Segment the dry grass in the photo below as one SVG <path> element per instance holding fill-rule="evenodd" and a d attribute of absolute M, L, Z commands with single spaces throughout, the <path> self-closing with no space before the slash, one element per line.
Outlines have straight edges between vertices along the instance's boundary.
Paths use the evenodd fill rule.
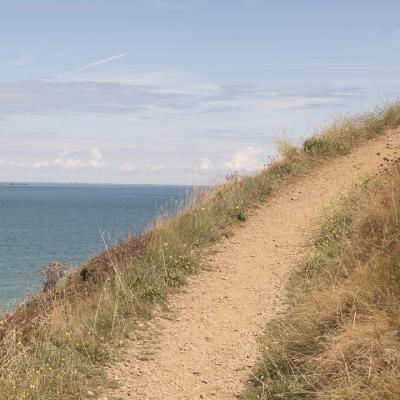
<path fill-rule="evenodd" d="M 19 306 L 13 314 L 4 316 L 0 323 L 0 399 L 74 399 L 87 398 L 87 391 L 100 392 L 105 383 L 103 365 L 117 352 L 121 342 L 135 327 L 138 320 L 150 317 L 155 304 L 163 305 L 169 293 L 184 284 L 186 276 L 201 269 L 201 255 L 204 247 L 226 235 L 230 225 L 245 220 L 247 211 L 257 204 L 266 200 L 276 187 L 294 175 L 302 173 L 332 157 L 347 153 L 364 141 L 382 134 L 387 129 L 400 126 L 400 104 L 396 103 L 365 115 L 345 119 L 323 129 L 321 133 L 306 141 L 300 149 L 287 144 L 280 144 L 284 156 L 256 175 L 241 178 L 236 176 L 225 184 L 195 196 L 175 217 L 165 219 L 151 230 L 137 237 L 127 239 L 87 261 L 79 270 L 56 284 L 54 288 L 38 294 Z"/>
<path fill-rule="evenodd" d="M 371 400 L 400 398 L 400 169 L 399 158 L 388 172 L 365 183 L 363 188 L 335 210 L 326 223 L 308 258 L 297 275 L 293 278 L 290 290 L 292 297 L 286 314 L 269 324 L 263 342 L 264 354 L 263 361 L 252 384 L 243 398 L 248 399 L 354 399 Z"/>

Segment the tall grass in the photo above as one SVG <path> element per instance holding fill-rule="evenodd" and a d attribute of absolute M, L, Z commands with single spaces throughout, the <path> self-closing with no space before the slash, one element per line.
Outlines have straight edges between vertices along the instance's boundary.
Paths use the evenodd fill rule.
<path fill-rule="evenodd" d="M 201 193 L 174 217 L 166 219 L 138 237 L 128 238 L 90 259 L 77 271 L 61 281 L 52 288 L 29 299 L 11 314 L 4 316 L 0 323 L 0 399 L 76 399 L 88 397 L 88 390 L 94 393 L 107 384 L 102 367 L 114 357 L 124 338 L 130 334 L 139 320 L 150 317 L 155 304 L 163 306 L 169 294 L 184 284 L 187 276 L 201 269 L 203 249 L 227 234 L 231 225 L 246 220 L 248 211 L 254 206 L 267 199 L 281 183 L 287 181 L 290 177 L 308 170 L 330 158 L 347 153 L 363 142 L 384 133 L 386 129 L 400 126 L 400 103 L 395 103 L 364 115 L 344 119 L 324 128 L 298 148 L 288 144 L 281 144 L 282 157 L 255 175 L 244 177 L 233 177 L 225 184 Z"/>
<path fill-rule="evenodd" d="M 292 297 L 287 313 L 269 324 L 263 342 L 263 360 L 257 373 L 244 398 L 249 399 L 358 399 L 363 400 L 400 399 L 400 166 L 399 158 L 387 173 L 366 183 L 362 189 L 332 212 L 312 250 L 297 276 L 292 279 L 290 290 Z"/>

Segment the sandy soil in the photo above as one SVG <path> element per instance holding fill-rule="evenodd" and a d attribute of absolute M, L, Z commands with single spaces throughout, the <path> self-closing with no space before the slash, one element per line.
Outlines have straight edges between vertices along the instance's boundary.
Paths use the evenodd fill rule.
<path fill-rule="evenodd" d="M 234 235 L 216 245 L 207 258 L 211 269 L 191 278 L 183 292 L 171 298 L 170 312 L 159 315 L 130 341 L 125 351 L 123 360 L 110 367 L 108 372 L 118 383 L 117 389 L 109 391 L 101 399 L 152 399 L 157 400 L 194 399 L 235 399 L 243 389 L 259 356 L 258 337 L 268 321 L 283 309 L 285 300 L 285 285 L 321 223 L 323 210 L 329 203 L 348 191 L 362 176 L 379 171 L 385 163 L 384 157 L 391 158 L 400 148 L 400 132 L 396 131 L 378 141 L 371 141 L 350 155 L 339 158 L 305 176 L 298 177 L 273 196 L 262 206 L 254 210 L 246 223 L 234 229 Z"/>

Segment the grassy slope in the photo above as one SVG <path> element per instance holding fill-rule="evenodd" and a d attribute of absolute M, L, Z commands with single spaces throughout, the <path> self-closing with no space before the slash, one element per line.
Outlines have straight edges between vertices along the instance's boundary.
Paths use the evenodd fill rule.
<path fill-rule="evenodd" d="M 387 172 L 371 180 L 334 210 L 328 219 L 309 256 L 305 261 L 298 275 L 293 277 L 290 288 L 292 296 L 287 313 L 269 324 L 262 342 L 264 354 L 262 362 L 244 398 L 249 399 L 358 399 L 367 400 L 400 399 L 400 181 L 400 157 Z"/>
<path fill-rule="evenodd" d="M 284 157 L 255 176 L 238 179 L 231 179 L 228 183 L 200 196 L 174 218 L 166 220 L 138 238 L 131 238 L 87 261 L 80 272 L 72 275 L 49 292 L 39 294 L 22 305 L 11 315 L 0 321 L 0 399 L 74 399 L 87 397 L 87 390 L 104 383 L 103 365 L 117 349 L 121 340 L 133 329 L 138 319 L 149 317 L 154 304 L 163 304 L 168 294 L 185 282 L 185 276 L 201 269 L 201 252 L 206 246 L 227 234 L 230 225 L 246 218 L 246 211 L 256 204 L 264 201 L 277 185 L 294 175 L 304 172 L 330 158 L 347 153 L 364 141 L 382 134 L 386 129 L 400 126 L 400 104 L 396 103 L 371 113 L 341 120 L 321 130 L 318 135 L 306 140 L 302 148 L 295 148 L 284 143 L 279 144 Z"/>

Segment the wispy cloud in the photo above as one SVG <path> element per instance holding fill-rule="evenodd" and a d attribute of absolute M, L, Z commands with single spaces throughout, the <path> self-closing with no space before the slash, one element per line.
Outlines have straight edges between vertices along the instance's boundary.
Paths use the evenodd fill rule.
<path fill-rule="evenodd" d="M 24 66 L 30 64 L 32 60 L 32 57 L 30 56 L 24 55 L 20 55 L 15 59 L 10 62 L 10 65 L 13 66 Z"/>
<path fill-rule="evenodd" d="M 345 68 L 363 70 L 400 70 L 400 65 L 371 64 L 355 63 L 326 62 L 307 62 L 305 63 L 281 64 L 277 63 L 265 64 L 263 65 L 267 68 L 303 68 Z"/>
<path fill-rule="evenodd" d="M 95 61 L 91 63 L 87 64 L 68 72 L 59 75 L 52 79 L 60 79 L 73 74 L 84 71 L 97 66 L 108 63 L 115 60 L 120 58 L 125 57 L 129 54 L 125 52 L 126 53 L 121 53 L 107 58 Z"/>
<path fill-rule="evenodd" d="M 0 161 L 0 166 L 2 166 L 12 168 L 25 168 L 29 166 L 27 163 L 23 162 L 7 161 L 8 162 Z"/>
<path fill-rule="evenodd" d="M 158 165 L 154 165 L 150 167 L 150 170 L 153 171 L 160 171 L 165 169 L 166 168 L 165 166 L 161 164 L 156 164 Z"/>
<path fill-rule="evenodd" d="M 182 91 L 157 86 L 116 83 L 109 82 L 65 81 L 21 81 L 9 83 L 0 83 L 0 115 L 24 114 L 28 115 L 49 114 L 64 112 L 123 114 L 153 114 L 160 111 L 180 113 L 187 112 L 220 114 L 237 112 L 248 109 L 292 109 L 304 107 L 312 107 L 319 108 L 328 104 L 333 106 L 337 103 L 343 104 L 348 99 L 354 97 L 360 97 L 365 95 L 365 89 L 358 87 L 340 87 L 310 88 L 302 90 L 275 90 L 269 87 L 253 85 L 220 85 L 199 91 L 195 88 Z"/>

